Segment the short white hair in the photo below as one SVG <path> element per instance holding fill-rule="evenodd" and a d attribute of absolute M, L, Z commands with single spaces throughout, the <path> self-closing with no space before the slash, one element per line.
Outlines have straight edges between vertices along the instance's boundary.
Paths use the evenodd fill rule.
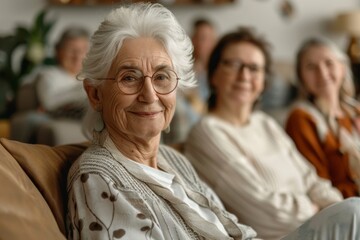
<path fill-rule="evenodd" d="M 99 85 L 102 81 L 96 79 L 107 77 L 108 72 L 113 62 L 125 39 L 130 38 L 150 37 L 160 41 L 164 46 L 172 62 L 175 71 L 180 79 L 178 85 L 181 88 L 188 88 L 196 85 L 193 69 L 193 59 L 192 54 L 193 50 L 193 46 L 190 39 L 183 28 L 180 25 L 173 14 L 166 8 L 160 4 L 144 3 L 137 3 L 133 4 L 125 5 L 111 11 L 92 36 L 89 51 L 84 59 L 82 71 L 78 75 L 78 79 L 86 81 L 90 84 L 95 85 Z M 94 124 L 98 113 L 89 106 L 88 111 L 84 119 L 84 131 L 87 137 L 91 139 Z"/>

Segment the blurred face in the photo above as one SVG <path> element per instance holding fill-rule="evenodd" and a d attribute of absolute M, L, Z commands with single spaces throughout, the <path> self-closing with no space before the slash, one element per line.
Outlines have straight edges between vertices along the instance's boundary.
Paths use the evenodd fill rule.
<path fill-rule="evenodd" d="M 213 27 L 209 26 L 210 25 L 203 24 L 196 28 L 196 30 L 193 36 L 192 40 L 194 47 L 194 52 L 195 58 L 198 58 L 206 61 L 211 52 L 215 44 L 216 40 L 216 35 L 214 30 Z"/>
<path fill-rule="evenodd" d="M 246 42 L 240 42 L 229 45 L 225 48 L 222 54 L 219 66 L 217 68 L 212 79 L 212 84 L 217 94 L 217 103 L 216 107 L 222 107 L 226 106 L 239 107 L 245 106 L 252 107 L 264 88 L 265 72 L 265 58 L 261 50 L 253 44 Z"/>
<path fill-rule="evenodd" d="M 300 68 L 300 72 L 303 84 L 306 90 L 317 98 L 327 98 L 331 97 L 338 96 L 345 74 L 345 67 L 343 63 L 339 61 L 333 52 L 328 48 L 324 46 L 313 46 L 308 49 L 305 53 L 301 59 Z"/>
<path fill-rule="evenodd" d="M 125 94 L 120 91 L 117 81 L 113 80 L 106 80 L 99 86 L 98 97 L 98 101 L 93 101 L 95 108 L 97 103 L 101 105 L 105 125 L 110 135 L 115 136 L 120 134 L 127 137 L 147 140 L 159 135 L 169 124 L 174 113 L 176 101 L 176 89 L 168 94 L 158 94 L 154 89 L 151 78 L 155 72 L 160 72 L 164 69 L 173 69 L 172 62 L 163 45 L 157 40 L 150 38 L 138 38 L 136 39 L 126 39 L 123 44 L 116 57 L 108 74 L 107 78 L 113 78 L 117 76 L 122 72 L 129 72 L 129 75 L 124 75 L 123 79 L 130 82 L 134 81 L 134 73 L 142 72 L 145 76 L 141 90 L 134 94 Z M 154 79 L 163 80 L 163 75 Z"/>
<path fill-rule="evenodd" d="M 71 74 L 75 75 L 79 73 L 82 67 L 82 61 L 84 58 L 88 50 L 89 46 L 89 42 L 87 38 L 84 38 L 80 37 L 78 38 L 70 39 L 66 41 L 62 47 L 58 50 L 57 55 L 59 63 L 63 68 Z"/>

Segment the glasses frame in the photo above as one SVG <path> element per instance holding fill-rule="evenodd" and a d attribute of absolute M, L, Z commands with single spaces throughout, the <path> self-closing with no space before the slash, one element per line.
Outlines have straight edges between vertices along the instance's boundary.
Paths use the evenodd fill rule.
<path fill-rule="evenodd" d="M 230 62 L 237 62 L 239 66 L 237 69 L 237 71 L 233 71 L 232 74 L 239 74 L 239 73 L 244 71 L 245 68 L 247 68 L 250 74 L 255 76 L 262 73 L 263 72 L 265 72 L 265 66 L 263 66 L 255 64 L 248 64 L 241 62 L 243 61 L 238 60 L 226 59 L 222 59 L 220 62 L 220 64 L 226 67 L 230 67 Z M 256 66 L 256 70 L 251 69 L 253 68 L 251 67 Z"/>
<path fill-rule="evenodd" d="M 148 77 L 151 79 L 151 83 L 154 90 L 157 94 L 162 95 L 166 95 L 172 93 L 177 88 L 178 84 L 178 83 L 181 78 L 179 78 L 175 71 L 171 69 L 166 70 L 174 73 L 176 77 L 176 83 L 173 89 L 170 91 L 166 93 L 161 93 L 156 90 L 153 83 L 153 77 L 155 74 L 164 69 L 159 69 L 154 72 L 152 76 L 147 75 L 143 75 L 142 78 L 142 84 L 139 88 L 135 93 L 125 93 L 120 87 L 118 81 L 115 80 L 117 79 L 117 77 L 107 78 L 98 78 L 95 80 L 111 80 L 116 81 L 116 85 L 117 84 L 119 90 L 125 95 L 134 95 L 139 93 L 143 89 L 145 82 L 145 78 Z M 126 69 L 129 70 L 137 70 L 141 72 L 143 74 L 141 71 L 135 68 L 133 69 Z M 116 76 L 118 75 L 120 71 L 116 74 Z"/>

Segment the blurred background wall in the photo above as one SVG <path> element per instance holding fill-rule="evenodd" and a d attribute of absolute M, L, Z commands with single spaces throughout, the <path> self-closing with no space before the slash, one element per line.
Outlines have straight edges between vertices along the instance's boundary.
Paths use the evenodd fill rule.
<path fill-rule="evenodd" d="M 231 3 L 218 5 L 201 4 L 193 5 L 169 6 L 180 22 L 187 31 L 191 31 L 191 24 L 194 18 L 200 16 L 204 16 L 210 18 L 215 23 L 220 34 L 233 29 L 240 25 L 248 25 L 253 26 L 261 33 L 269 39 L 273 46 L 273 53 L 276 59 L 280 59 L 292 61 L 296 50 L 301 41 L 306 37 L 317 34 L 322 34 L 331 38 L 345 49 L 347 42 L 345 34 L 335 33 L 329 30 L 329 24 L 336 16 L 340 12 L 360 8 L 360 2 L 356 0 L 290 0 L 293 6 L 293 15 L 286 17 L 282 15 L 280 9 L 285 0 L 235 0 Z M 50 5 L 47 0 L 0 0 L 0 35 L 12 33 L 17 25 L 30 25 L 35 15 L 42 9 L 46 7 L 50 10 L 48 15 L 56 19 L 56 23 L 51 32 L 49 39 L 52 44 L 65 26 L 75 24 L 87 27 L 90 31 L 94 31 L 99 23 L 108 12 L 118 5 L 102 6 L 58 6 Z"/>

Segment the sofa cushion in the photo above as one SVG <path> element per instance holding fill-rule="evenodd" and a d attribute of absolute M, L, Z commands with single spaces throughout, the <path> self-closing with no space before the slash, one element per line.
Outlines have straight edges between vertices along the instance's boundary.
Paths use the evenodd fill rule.
<path fill-rule="evenodd" d="M 9 140 L 4 138 L 0 140 L 0 180 L 2 187 L 2 191 L 0 199 L 0 239 L 64 239 L 65 229 L 66 193 L 66 180 L 67 172 L 71 164 L 86 148 L 88 144 L 78 144 L 53 147 L 29 144 Z"/>

